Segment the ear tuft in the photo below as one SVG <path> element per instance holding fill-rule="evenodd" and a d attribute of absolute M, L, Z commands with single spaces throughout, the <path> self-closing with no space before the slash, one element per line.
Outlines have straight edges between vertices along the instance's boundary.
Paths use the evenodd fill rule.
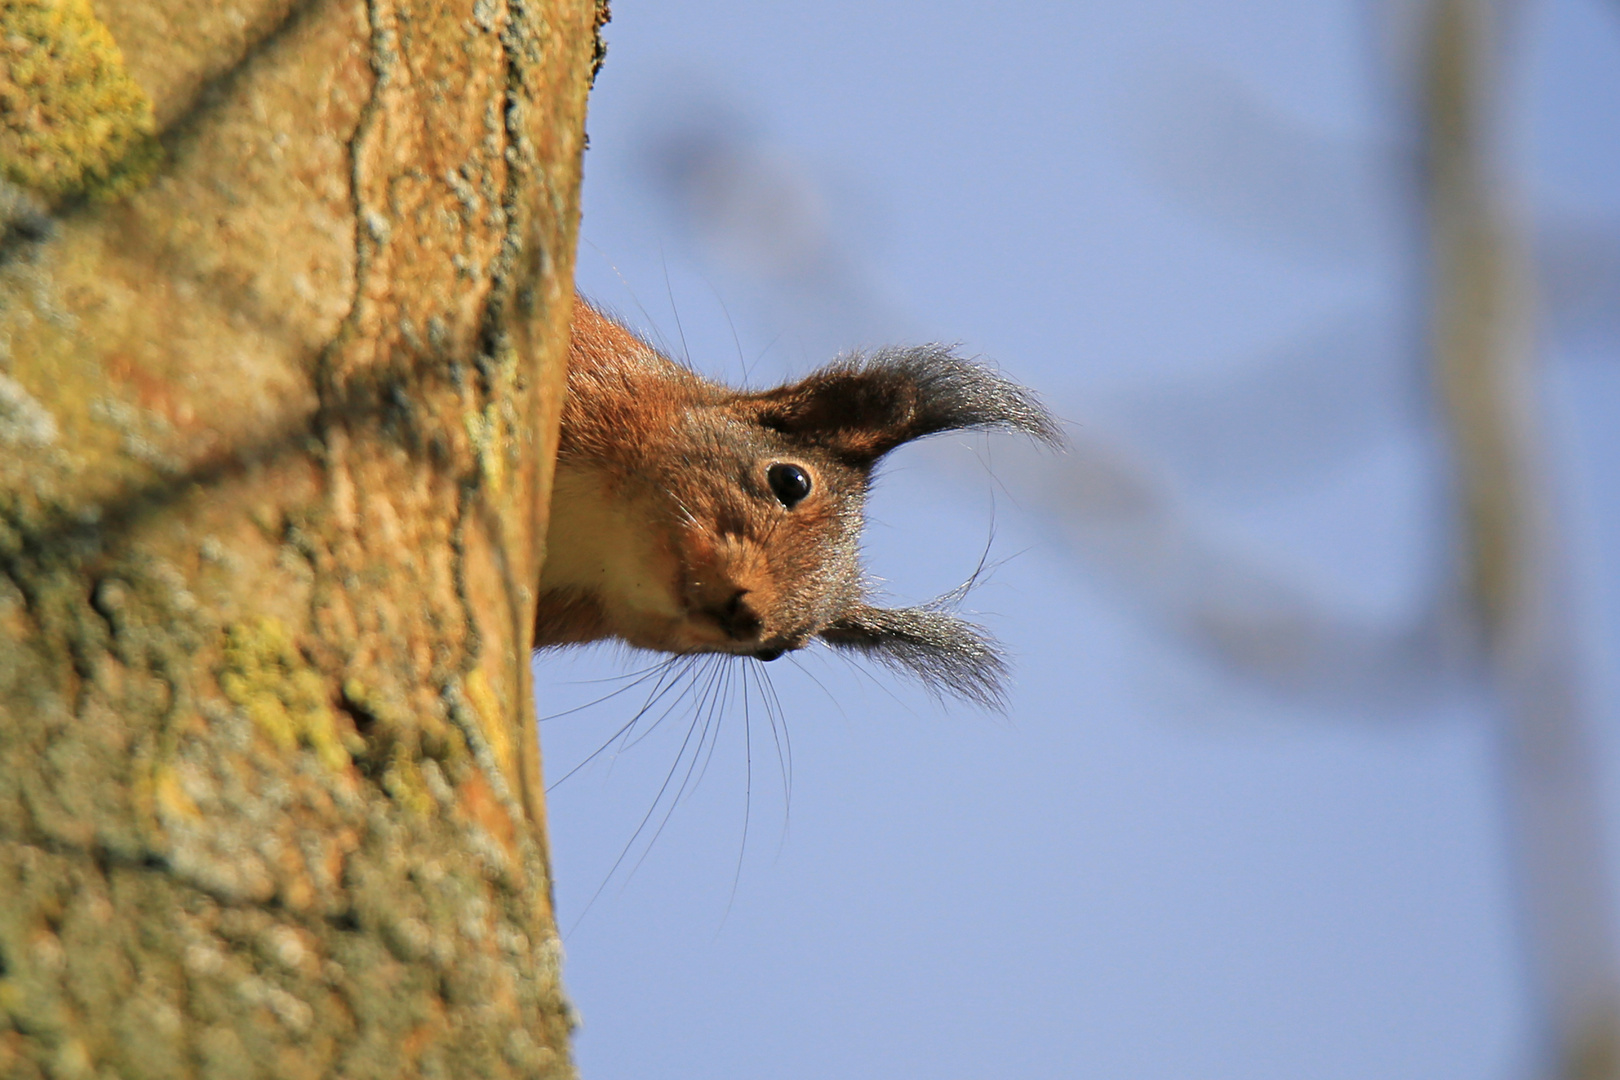
<path fill-rule="evenodd" d="M 750 397 L 762 424 L 826 448 L 856 464 L 867 465 L 902 443 L 941 432 L 964 429 L 996 429 L 1020 431 L 1057 448 L 1064 442 L 1058 423 L 1032 392 L 983 365 L 958 357 L 947 345 L 884 348 L 869 356 L 855 354 L 836 361 L 799 382 Z"/>
<path fill-rule="evenodd" d="M 949 597 L 922 607 L 887 609 L 861 603 L 819 635 L 836 648 L 863 652 L 889 668 L 917 676 L 932 693 L 948 693 L 994 711 L 1004 711 L 1007 666 L 998 644 L 981 628 L 936 607 Z"/>

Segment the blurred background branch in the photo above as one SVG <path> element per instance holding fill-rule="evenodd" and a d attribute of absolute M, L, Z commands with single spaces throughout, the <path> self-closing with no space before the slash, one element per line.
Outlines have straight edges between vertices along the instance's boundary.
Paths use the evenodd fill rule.
<path fill-rule="evenodd" d="M 1436 0 L 1425 72 L 1426 198 L 1431 245 L 1433 351 L 1436 380 L 1452 437 L 1465 548 L 1460 555 L 1497 690 L 1506 803 L 1518 854 L 1521 904 L 1532 978 L 1540 989 L 1552 1075 L 1577 1080 L 1613 1080 L 1620 1075 L 1620 1032 L 1615 1028 L 1620 997 L 1612 886 L 1603 838 L 1596 754 L 1573 646 L 1567 558 L 1556 532 L 1540 435 L 1531 320 L 1533 273 L 1511 191 L 1501 180 L 1501 69 L 1514 55 L 1507 33 L 1517 6 L 1482 0 Z"/>

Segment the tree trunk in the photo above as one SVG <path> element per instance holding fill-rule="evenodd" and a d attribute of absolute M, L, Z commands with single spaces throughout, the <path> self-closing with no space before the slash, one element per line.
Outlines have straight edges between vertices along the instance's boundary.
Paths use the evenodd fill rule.
<path fill-rule="evenodd" d="M 103 0 L 0 0 L 0 649 L 0 1077 L 526 1077 L 570 1074 L 528 661 L 568 336 L 585 98 L 598 48 L 594 0 Z"/>

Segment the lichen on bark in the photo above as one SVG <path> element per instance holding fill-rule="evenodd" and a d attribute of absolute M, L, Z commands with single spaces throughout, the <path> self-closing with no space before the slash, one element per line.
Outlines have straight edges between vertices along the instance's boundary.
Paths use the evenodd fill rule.
<path fill-rule="evenodd" d="M 101 11 L 126 71 L 144 85 L 162 154 L 147 180 L 99 202 L 7 167 L 13 205 L 56 207 L 51 227 L 0 230 L 0 882 L 0 1076 L 29 1077 L 563 1076 L 571 1072 L 528 671 L 528 645 L 563 382 L 584 111 L 596 30 L 591 2 L 388 0 L 232 1 L 162 0 Z M 0 41 L 22 37 L 16 1 L 0 7 Z"/>
<path fill-rule="evenodd" d="M 149 177 L 160 159 L 151 100 L 126 71 L 122 52 L 87 0 L 0 0 L 0 167 L 0 176 L 55 201 L 80 195 L 111 199 L 134 189 Z"/>

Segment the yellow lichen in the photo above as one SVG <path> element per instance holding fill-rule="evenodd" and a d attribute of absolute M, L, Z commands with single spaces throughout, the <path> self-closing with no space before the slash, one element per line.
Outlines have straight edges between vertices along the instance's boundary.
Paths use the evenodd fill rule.
<path fill-rule="evenodd" d="M 416 816 L 426 818 L 435 812 L 435 804 L 417 761 L 402 744 L 397 744 L 380 781 L 382 787 L 394 801 Z"/>
<path fill-rule="evenodd" d="M 480 469 L 489 494 L 498 495 L 504 491 L 505 475 L 503 451 L 507 441 L 505 427 L 495 406 L 491 404 L 480 413 L 467 414 L 464 418 L 464 426 L 478 458 Z"/>
<path fill-rule="evenodd" d="M 511 740 L 507 727 L 505 714 L 494 692 L 481 670 L 475 669 L 466 676 L 464 683 L 467 697 L 477 715 L 480 728 L 501 770 L 510 779 L 515 779 L 516 773 Z"/>
<path fill-rule="evenodd" d="M 226 631 L 225 663 L 218 680 L 223 691 L 278 747 L 289 751 L 301 744 L 310 747 L 327 767 L 340 770 L 352 764 L 328 700 L 325 680 L 299 655 L 285 626 L 277 618 L 259 617 L 231 625 Z"/>
<path fill-rule="evenodd" d="M 369 746 L 363 741 L 354 750 L 357 755 L 364 754 L 375 760 L 381 757 L 387 761 L 378 782 L 392 799 L 416 816 L 427 817 L 436 813 L 436 804 L 421 767 L 421 751 L 439 751 L 441 756 L 452 754 L 460 744 L 450 745 L 443 737 L 444 725 L 427 716 L 412 717 L 391 697 L 369 686 L 359 678 L 351 676 L 342 685 L 342 697 L 346 706 L 370 718 L 375 727 L 368 732 Z"/>
<path fill-rule="evenodd" d="M 157 769 L 151 781 L 152 799 L 160 810 L 170 817 L 196 820 L 202 816 L 198 807 L 184 789 L 174 768 L 164 764 Z"/>
<path fill-rule="evenodd" d="M 351 708 L 360 712 L 386 727 L 397 727 L 401 720 L 391 701 L 375 691 L 359 678 L 351 676 L 345 679 L 341 691 L 344 702 Z"/>
<path fill-rule="evenodd" d="M 111 199 L 138 187 L 148 179 L 161 157 L 150 98 L 128 75 L 120 49 L 87 0 L 0 0 L 0 177 L 36 191 L 53 201 L 79 194 Z"/>

